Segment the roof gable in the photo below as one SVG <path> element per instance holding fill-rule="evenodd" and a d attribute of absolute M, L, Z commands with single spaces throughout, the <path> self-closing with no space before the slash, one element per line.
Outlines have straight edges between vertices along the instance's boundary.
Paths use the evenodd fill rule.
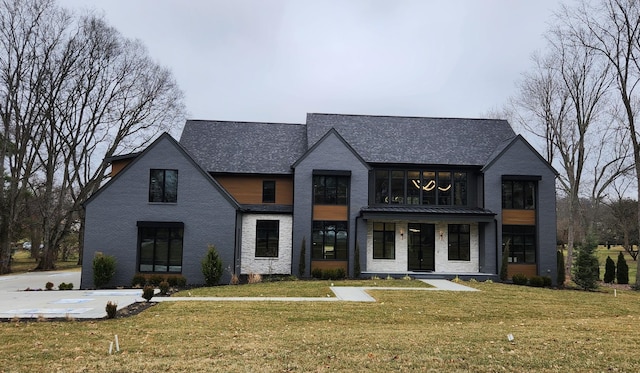
<path fill-rule="evenodd" d="M 297 124 L 213 121 L 188 120 L 185 125 L 180 141 L 181 145 L 187 149 L 198 163 L 208 172 L 223 173 L 252 173 L 275 174 L 291 174 L 291 165 L 306 151 L 306 125 Z"/>
<path fill-rule="evenodd" d="M 227 193 L 225 189 L 221 187 L 219 183 L 212 178 L 193 158 L 172 136 L 165 132 L 157 138 L 157 139 L 141 152 L 136 154 L 134 159 L 116 175 L 113 177 L 97 191 L 90 196 L 84 203 L 86 205 L 96 198 L 107 188 L 136 164 L 139 160 L 144 158 L 148 154 L 163 141 L 167 141 L 179 151 L 212 185 L 234 208 L 239 208 L 239 204 L 234 200 L 232 196 Z"/>
<path fill-rule="evenodd" d="M 484 172 L 492 167 L 498 159 L 500 159 L 515 143 L 520 142 L 524 144 L 531 152 L 533 154 L 539 159 L 541 163 L 545 164 L 553 174 L 557 176 L 559 174 L 552 165 L 543 158 L 530 144 L 522 135 L 518 134 L 518 135 L 509 141 L 503 143 L 499 145 L 491 156 L 488 160 L 486 165 L 480 171 Z"/>
<path fill-rule="evenodd" d="M 516 135 L 506 120 L 406 117 L 328 114 L 307 114 L 307 146 L 313 146 L 330 128 L 335 128 L 362 158 L 369 163 L 401 163 L 459 165 L 474 165 L 481 166 L 485 164 L 498 144 Z"/>
<path fill-rule="evenodd" d="M 328 132 L 301 156 L 291 167 L 295 169 L 300 162 L 301 162 L 318 147 L 328 138 L 331 136 L 335 136 L 364 166 L 365 168 L 369 169 L 371 168 L 367 163 L 344 139 L 338 132 L 335 128 L 331 128 Z"/>

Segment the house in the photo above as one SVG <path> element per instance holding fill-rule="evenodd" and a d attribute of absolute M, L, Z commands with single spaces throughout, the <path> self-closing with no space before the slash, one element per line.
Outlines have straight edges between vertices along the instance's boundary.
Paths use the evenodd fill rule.
<path fill-rule="evenodd" d="M 117 270 L 111 285 L 129 285 L 135 273 L 182 274 L 190 284 L 204 284 L 200 263 L 211 243 L 218 249 L 226 272 L 221 282 L 228 282 L 232 274 L 291 274 L 307 278 L 313 272 L 340 268 L 353 277 L 359 267 L 362 276 L 471 277 L 479 279 L 498 278 L 504 245 L 509 245 L 508 273 L 556 277 L 556 244 L 555 171 L 505 120 L 374 116 L 364 115 L 308 114 L 305 124 L 259 123 L 187 120 L 179 142 L 166 133 L 140 153 L 111 158 L 112 178 L 86 202 L 85 250 L 81 288 L 93 288 L 92 261 L 97 252 L 117 257 Z M 301 259 L 305 264 L 304 274 L 299 272 Z"/>

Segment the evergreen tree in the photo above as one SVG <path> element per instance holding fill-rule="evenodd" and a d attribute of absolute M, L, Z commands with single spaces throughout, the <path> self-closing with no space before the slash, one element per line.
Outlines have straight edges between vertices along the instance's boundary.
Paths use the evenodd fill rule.
<path fill-rule="evenodd" d="M 580 287 L 585 290 L 593 290 L 597 288 L 599 265 L 598 261 L 595 255 L 595 251 L 597 247 L 597 244 L 593 236 L 589 236 L 584 243 L 582 243 L 578 249 L 578 253 L 573 268 L 573 281 Z"/>
<path fill-rule="evenodd" d="M 356 240 L 356 243 L 354 255 L 354 276 L 355 278 L 359 278 L 361 274 L 360 257 L 360 247 L 358 242 Z"/>
<path fill-rule="evenodd" d="M 606 283 L 613 283 L 616 277 L 616 269 L 615 262 L 609 257 L 611 256 L 607 256 L 605 268 L 604 281 Z"/>
<path fill-rule="evenodd" d="M 558 249 L 557 254 L 557 279 L 558 287 L 563 287 L 566 277 L 565 264 L 563 251 Z"/>
<path fill-rule="evenodd" d="M 507 280 L 508 276 L 508 264 L 510 245 L 510 240 L 507 240 L 504 247 L 502 255 L 502 261 L 499 276 L 501 281 L 505 282 Z"/>
<path fill-rule="evenodd" d="M 299 269 L 299 274 L 300 278 L 305 276 L 306 264 L 306 237 L 303 237 L 303 238 L 300 250 Z"/>
<path fill-rule="evenodd" d="M 629 283 L 628 266 L 622 252 L 620 252 L 618 256 L 617 263 L 617 283 L 620 284 L 627 284 Z"/>
<path fill-rule="evenodd" d="M 218 284 L 223 273 L 222 266 L 222 262 L 214 245 L 209 245 L 207 253 L 205 257 L 202 261 L 202 272 L 204 276 L 205 280 L 205 284 L 208 286 L 214 286 Z"/>

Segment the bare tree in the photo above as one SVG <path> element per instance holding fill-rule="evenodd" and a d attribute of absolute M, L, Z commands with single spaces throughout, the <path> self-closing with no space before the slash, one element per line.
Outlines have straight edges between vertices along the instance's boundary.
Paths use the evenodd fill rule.
<path fill-rule="evenodd" d="M 637 131 L 635 119 L 639 109 L 640 102 L 637 89 L 640 82 L 640 3 L 635 0 L 601 0 L 595 3 L 584 3 L 574 8 L 565 8 L 565 18 L 573 39 L 605 60 L 609 63 L 611 74 L 614 80 L 619 102 L 622 108 L 622 114 L 618 119 L 622 127 L 627 130 L 632 146 L 636 183 L 640 186 L 640 135 Z M 636 280 L 636 285 L 640 287 L 640 275 Z M 638 214 L 638 224 L 640 227 L 640 214 Z M 637 194 L 640 199 L 640 187 Z"/>
<path fill-rule="evenodd" d="M 585 172 L 592 150 L 606 142 L 603 132 L 597 129 L 604 125 L 600 120 L 604 111 L 610 79 L 607 73 L 608 65 L 598 62 L 594 53 L 568 39 L 564 28 L 558 27 L 547 33 L 548 46 L 546 55 L 535 55 L 533 59 L 535 66 L 533 72 L 526 74 L 520 88 L 520 94 L 514 101 L 521 125 L 530 132 L 544 140 L 546 159 L 560 169 L 560 175 L 558 181 L 561 189 L 567 198 L 569 213 L 569 223 L 567 227 L 567 244 L 568 252 L 566 266 L 569 274 L 572 266 L 573 249 L 576 238 L 576 226 L 586 224 L 580 206 L 580 196 L 582 192 Z M 606 159 L 617 167 L 622 160 L 618 155 Z M 594 181 L 595 191 L 601 191 L 603 178 Z M 602 166 L 598 161 L 604 159 L 604 153 L 600 153 L 601 157 L 596 159 L 597 165 Z M 606 174 L 610 175 L 611 166 L 607 166 Z"/>
<path fill-rule="evenodd" d="M 26 122 L 20 115 L 7 120 L 7 127 L 22 129 L 37 122 L 38 128 L 30 134 L 23 147 L 32 155 L 32 168 L 29 173 L 21 172 L 11 175 L 10 180 L 21 180 L 42 204 L 40 210 L 41 227 L 44 248 L 37 268 L 51 270 L 61 242 L 83 218 L 82 203 L 99 188 L 107 173 L 107 165 L 103 159 L 118 153 L 135 151 L 146 145 L 161 132 L 182 121 L 184 110 L 182 94 L 169 71 L 153 62 L 142 45 L 124 38 L 101 18 L 91 14 L 75 16 L 57 7 L 50 1 L 30 0 L 26 2 L 5 0 L 6 9 L 15 9 L 15 13 L 29 13 L 34 8 L 43 7 L 47 13 L 30 27 L 31 33 L 22 33 L 24 22 L 7 23 L 6 34 L 19 34 L 35 47 L 16 60 L 33 61 L 34 69 L 41 77 L 37 86 L 25 85 L 22 93 L 8 92 L 20 97 L 37 94 L 38 100 L 25 100 L 33 109 L 36 120 Z M 8 42 L 6 49 L 11 51 L 15 43 Z"/>

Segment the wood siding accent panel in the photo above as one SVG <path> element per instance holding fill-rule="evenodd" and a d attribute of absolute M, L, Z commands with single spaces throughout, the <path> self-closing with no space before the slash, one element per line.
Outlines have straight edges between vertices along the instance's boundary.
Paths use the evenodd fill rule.
<path fill-rule="evenodd" d="M 502 225 L 536 225 L 536 210 L 518 210 L 506 209 L 502 211 Z"/>
<path fill-rule="evenodd" d="M 513 275 L 518 274 L 522 274 L 529 278 L 537 275 L 537 264 L 508 264 L 507 272 L 508 278 L 512 278 Z"/>
<path fill-rule="evenodd" d="M 348 221 L 348 206 L 336 205 L 314 205 L 313 210 L 313 220 L 322 221 Z"/>
<path fill-rule="evenodd" d="M 347 261 L 326 260 L 328 261 L 312 261 L 311 264 L 311 272 L 315 269 L 325 270 L 329 269 L 330 270 L 341 268 L 347 273 L 348 261 Z"/>
<path fill-rule="evenodd" d="M 125 160 L 115 161 L 111 163 L 111 177 L 114 177 L 132 161 L 132 159 L 129 159 Z"/>
<path fill-rule="evenodd" d="M 215 178 L 227 192 L 233 196 L 239 204 L 262 204 L 263 180 L 274 180 L 276 183 L 276 197 L 275 204 L 288 205 L 293 205 L 293 181 L 292 177 L 275 176 L 273 177 L 262 175 L 258 176 L 246 175 L 226 175 L 222 176 L 216 176 Z"/>

